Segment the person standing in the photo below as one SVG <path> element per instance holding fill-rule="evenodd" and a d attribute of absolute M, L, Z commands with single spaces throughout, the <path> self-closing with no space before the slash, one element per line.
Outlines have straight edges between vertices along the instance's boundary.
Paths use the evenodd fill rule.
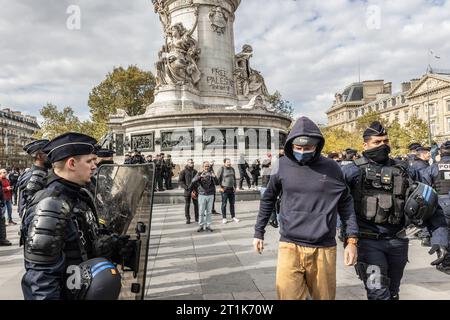
<path fill-rule="evenodd" d="M 285 300 L 305 300 L 310 295 L 312 299 L 327 300 L 335 300 L 336 286 L 336 221 L 338 213 L 347 227 L 344 262 L 347 267 L 356 264 L 357 250 L 356 245 L 358 230 L 352 199 L 339 166 L 336 162 L 320 155 L 326 141 L 317 125 L 305 116 L 297 120 L 289 134 L 284 147 L 285 156 L 280 158 L 276 169 L 272 170 L 268 186 L 261 200 L 255 228 L 253 244 L 255 251 L 261 254 L 264 248 L 264 238 L 265 228 L 273 212 L 277 198 L 282 191 L 280 218 L 281 222 L 276 279 L 276 287 L 278 299 Z"/>
<path fill-rule="evenodd" d="M 25 273 L 22 279 L 22 292 L 26 300 L 42 300 L 83 299 L 83 293 L 89 290 L 89 286 L 81 288 L 70 288 L 68 280 L 71 274 L 67 272 L 69 266 L 78 266 L 83 263 L 88 263 L 94 258 L 101 257 L 105 258 L 102 268 L 110 271 L 100 276 L 98 282 L 104 282 L 96 287 L 96 295 L 105 297 L 102 299 L 117 299 L 119 293 L 107 284 L 113 282 L 115 288 L 120 287 L 120 278 L 116 269 L 107 259 L 117 256 L 117 261 L 123 262 L 125 256 L 131 256 L 134 252 L 125 238 L 121 243 L 117 242 L 117 235 L 98 232 L 101 227 L 99 223 L 94 202 L 85 187 L 89 185 L 95 170 L 95 149 L 96 139 L 82 134 L 70 132 L 59 136 L 50 141 L 43 149 L 48 155 L 54 167 L 53 171 L 49 174 L 46 187 L 38 192 L 27 206 L 21 227 L 21 242 L 24 246 L 24 257 Z M 96 275 L 99 271 L 91 275 L 90 280 Z"/>
<path fill-rule="evenodd" d="M 248 187 L 248 189 L 251 189 L 251 183 L 250 178 L 248 175 L 247 171 L 249 168 L 249 166 L 243 155 L 241 155 L 239 161 L 238 166 L 240 178 L 239 186 L 239 190 L 243 190 L 243 185 L 244 179 L 246 180 Z"/>
<path fill-rule="evenodd" d="M 162 177 L 163 171 L 163 163 L 160 154 L 157 154 L 154 160 L 153 159 L 155 166 L 155 192 L 157 187 L 157 191 L 164 191 L 163 184 L 163 175 Z"/>
<path fill-rule="evenodd" d="M 390 143 L 387 131 L 379 121 L 375 121 L 363 132 L 363 156 L 352 164 L 342 167 L 343 174 L 352 194 L 359 230 L 357 274 L 364 283 L 368 300 L 398 300 L 401 280 L 408 260 L 408 253 L 409 241 L 398 235 L 408 225 L 411 218 L 409 209 L 415 206 L 406 204 L 409 200 L 408 191 L 415 186 L 412 180 L 414 174 L 407 162 L 399 161 L 390 158 Z M 447 239 L 445 219 L 443 215 L 437 211 L 425 223 L 432 233 L 432 244 L 437 246 L 435 251 L 439 259 L 446 254 Z M 375 273 L 378 281 L 374 286 L 372 273 Z M 428 196 L 424 196 L 421 201 L 427 205 Z M 416 211 L 418 215 L 428 211 L 420 209 Z M 428 187 L 426 194 L 432 194 L 432 189 Z M 426 217 L 420 217 L 422 221 Z M 437 259 L 432 263 L 438 263 Z"/>
<path fill-rule="evenodd" d="M 222 198 L 222 203 L 221 207 L 222 215 L 222 223 L 225 224 L 228 222 L 226 216 L 226 211 L 227 201 L 230 205 L 230 212 L 232 220 L 236 223 L 240 221 L 235 215 L 235 194 L 237 182 L 235 171 L 231 164 L 231 160 L 228 158 L 224 158 L 224 165 L 219 170 L 217 174 L 218 176 L 218 182 L 220 186 L 220 190 Z"/>
<path fill-rule="evenodd" d="M 191 189 L 194 189 L 198 191 L 199 213 L 199 227 L 197 232 L 207 231 L 212 232 L 215 231 L 210 227 L 212 223 L 212 205 L 214 197 L 214 193 L 216 192 L 216 185 L 218 185 L 218 180 L 215 174 L 210 171 L 210 163 L 207 161 L 203 162 L 202 171 L 197 174 L 192 181 L 191 185 Z"/>
<path fill-rule="evenodd" d="M 9 173 L 7 177 L 10 182 L 10 184 L 13 189 L 12 201 L 13 205 L 17 205 L 18 193 L 18 179 L 20 176 L 19 169 L 17 168 L 13 168 L 13 170 Z"/>
<path fill-rule="evenodd" d="M 198 172 L 194 168 L 194 161 L 191 159 L 189 159 L 184 169 L 180 172 L 179 177 L 179 184 L 184 190 L 185 208 L 185 212 L 186 224 L 191 224 L 190 206 L 191 200 L 194 206 L 194 212 L 195 222 L 199 222 L 199 213 L 197 193 L 196 191 L 191 189 L 192 180 L 196 176 Z M 191 194 L 194 192 L 196 194 Z"/>
<path fill-rule="evenodd" d="M 448 228 L 447 233 L 450 240 L 450 142 L 450 141 L 446 141 L 440 145 L 440 159 L 422 171 L 421 176 L 422 182 L 434 188 L 438 194 L 438 207 L 437 211 L 445 216 Z M 450 274 L 450 254 L 441 262 L 443 263 L 437 265 L 437 269 L 447 274 Z M 450 249 L 450 241 L 448 242 L 447 251 Z M 433 241 L 429 244 L 433 245 Z"/>
<path fill-rule="evenodd" d="M 46 139 L 42 139 L 31 142 L 22 149 L 29 154 L 34 160 L 32 167 L 28 170 L 27 170 L 19 177 L 17 185 L 18 191 L 18 212 L 20 217 L 22 217 L 27 204 L 36 193 L 45 187 L 48 171 L 53 167 L 47 156 L 41 149 L 50 141 Z"/>
<path fill-rule="evenodd" d="M 171 190 L 173 189 L 172 184 L 173 169 L 175 168 L 175 164 L 173 162 L 171 158 L 171 155 L 167 155 L 167 159 L 165 161 L 165 187 L 167 190 Z"/>
<path fill-rule="evenodd" d="M 3 193 L 3 190 L 1 182 L 0 185 L 0 246 L 11 246 L 12 244 L 8 239 L 7 241 L 7 236 L 5 220 L 4 212 L 5 204 Z"/>
<path fill-rule="evenodd" d="M 17 223 L 13 221 L 12 216 L 12 197 L 13 189 L 10 184 L 9 180 L 7 178 L 7 170 L 5 169 L 0 169 L 0 181 L 2 185 L 4 203 L 4 207 L 2 209 L 2 214 L 3 218 L 4 216 L 7 211 L 8 217 L 8 224 L 11 225 L 16 225 Z"/>
<path fill-rule="evenodd" d="M 259 159 L 256 159 L 253 163 L 251 167 L 251 171 L 250 172 L 252 176 L 252 185 L 255 189 L 256 190 L 258 186 L 258 178 L 260 175 L 261 168 Z"/>

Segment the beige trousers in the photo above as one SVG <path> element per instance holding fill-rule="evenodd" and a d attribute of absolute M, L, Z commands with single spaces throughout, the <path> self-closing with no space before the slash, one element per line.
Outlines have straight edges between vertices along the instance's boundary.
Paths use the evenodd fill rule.
<path fill-rule="evenodd" d="M 306 300 L 309 294 L 313 300 L 334 300 L 336 291 L 336 246 L 325 248 L 313 248 L 301 246 L 292 243 L 280 242 L 279 246 L 276 279 L 276 287 L 278 300 Z"/>

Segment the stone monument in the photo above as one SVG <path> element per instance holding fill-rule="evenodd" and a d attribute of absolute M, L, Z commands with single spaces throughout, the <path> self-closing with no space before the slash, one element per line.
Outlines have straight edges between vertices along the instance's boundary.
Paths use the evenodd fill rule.
<path fill-rule="evenodd" d="M 163 29 L 163 44 L 158 54 L 156 65 L 156 82 L 155 99 L 143 115 L 129 117 L 122 109 L 110 118 L 109 125 L 113 134 L 118 157 L 122 156 L 125 152 L 136 149 L 149 154 L 164 152 L 171 154 L 174 162 L 182 164 L 188 157 L 198 161 L 215 159 L 219 164 L 225 156 L 231 158 L 235 164 L 242 154 L 250 161 L 265 157 L 267 152 L 277 152 L 284 140 L 291 121 L 290 117 L 279 112 L 267 102 L 268 91 L 263 76 L 250 65 L 254 49 L 246 43 L 239 53 L 235 54 L 234 29 L 235 13 L 242 0 L 152 0 L 154 10 L 159 16 Z"/>

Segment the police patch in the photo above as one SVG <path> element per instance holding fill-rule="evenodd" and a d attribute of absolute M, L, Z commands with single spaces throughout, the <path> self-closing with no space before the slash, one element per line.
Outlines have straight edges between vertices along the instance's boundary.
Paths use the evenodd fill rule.
<path fill-rule="evenodd" d="M 450 163 L 439 163 L 438 166 L 438 170 L 441 171 L 450 171 Z"/>

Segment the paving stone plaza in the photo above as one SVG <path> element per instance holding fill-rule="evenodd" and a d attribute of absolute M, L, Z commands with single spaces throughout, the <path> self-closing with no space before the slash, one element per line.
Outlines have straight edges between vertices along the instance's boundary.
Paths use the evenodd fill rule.
<path fill-rule="evenodd" d="M 241 219 L 239 223 L 230 222 L 224 225 L 220 215 L 214 215 L 213 233 L 197 233 L 197 224 L 185 225 L 183 205 L 154 205 L 150 244 L 150 254 L 148 264 L 148 274 L 145 298 L 150 300 L 161 299 L 206 300 L 210 299 L 237 300 L 253 300 L 276 299 L 275 286 L 275 275 L 277 254 L 278 230 L 268 226 L 266 236 L 266 246 L 263 254 L 259 255 L 254 252 L 252 246 L 253 232 L 259 201 L 237 202 L 237 216 Z M 433 256 L 429 256 L 426 248 L 421 247 L 419 241 L 410 241 L 409 260 L 402 283 L 400 294 L 401 300 L 450 300 L 450 284 L 449 277 L 430 266 Z M 23 299 L 20 286 L 21 278 L 24 272 L 22 250 L 18 245 L 19 240 L 18 235 L 19 226 L 7 226 L 8 237 L 13 243 L 13 247 L 0 247 L 0 300 Z M 365 292 L 361 282 L 357 279 L 354 269 L 344 266 L 342 244 L 338 244 L 337 277 L 337 300 L 366 300 Z"/>

